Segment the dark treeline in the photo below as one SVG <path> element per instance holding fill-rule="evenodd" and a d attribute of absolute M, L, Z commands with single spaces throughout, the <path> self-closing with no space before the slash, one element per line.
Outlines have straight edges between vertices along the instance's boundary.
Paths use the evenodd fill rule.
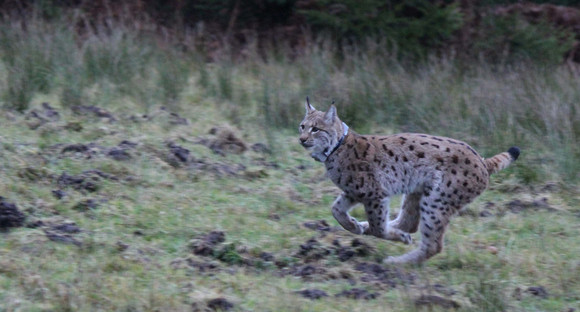
<path fill-rule="evenodd" d="M 578 50 L 580 34 L 580 5 L 578 1 L 564 0 L 522 2 L 515 0 L 343 0 L 133 0 L 125 1 L 98 0 L 94 1 L 72 0 L 0 0 L 0 10 L 5 18 L 27 18 L 33 16 L 48 20 L 63 18 L 75 19 L 79 30 L 109 23 L 113 20 L 154 27 L 179 36 L 203 32 L 203 40 L 197 40 L 211 47 L 225 43 L 239 47 L 255 39 L 262 43 L 279 43 L 299 49 L 310 38 L 321 35 L 332 38 L 338 44 L 362 44 L 370 38 L 386 41 L 398 56 L 424 57 L 436 53 L 450 53 L 471 58 L 485 59 L 492 62 L 531 59 L 548 63 L 560 63 L 563 59 L 580 61 L 580 54 Z"/>

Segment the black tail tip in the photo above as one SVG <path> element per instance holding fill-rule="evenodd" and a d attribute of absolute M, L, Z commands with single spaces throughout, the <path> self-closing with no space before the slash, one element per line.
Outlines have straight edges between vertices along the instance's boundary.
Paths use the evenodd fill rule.
<path fill-rule="evenodd" d="M 510 148 L 509 148 L 508 152 L 515 162 L 516 159 L 517 160 L 520 154 L 520 148 L 515 146 Z"/>

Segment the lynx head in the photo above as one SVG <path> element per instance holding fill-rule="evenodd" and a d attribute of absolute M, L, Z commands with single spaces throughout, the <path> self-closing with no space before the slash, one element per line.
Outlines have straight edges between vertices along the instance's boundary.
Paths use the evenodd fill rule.
<path fill-rule="evenodd" d="M 307 96 L 305 104 L 306 113 L 304 118 L 299 127 L 301 145 L 311 152 L 311 156 L 318 161 L 324 162 L 328 157 L 341 143 L 349 128 L 338 118 L 335 105 L 331 105 L 327 112 L 318 111 L 310 104 Z"/>

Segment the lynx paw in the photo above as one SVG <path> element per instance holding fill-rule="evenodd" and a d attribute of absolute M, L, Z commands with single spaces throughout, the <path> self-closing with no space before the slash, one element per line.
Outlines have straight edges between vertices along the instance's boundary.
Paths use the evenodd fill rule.
<path fill-rule="evenodd" d="M 362 233 L 360 234 L 366 235 L 370 235 L 369 232 L 369 225 L 368 221 L 361 221 L 363 222 L 359 222 L 359 225 L 362 230 Z"/>
<path fill-rule="evenodd" d="M 399 235 L 400 241 L 407 245 L 412 244 L 413 241 L 411 235 L 409 233 L 403 232 L 402 231 L 396 234 Z"/>

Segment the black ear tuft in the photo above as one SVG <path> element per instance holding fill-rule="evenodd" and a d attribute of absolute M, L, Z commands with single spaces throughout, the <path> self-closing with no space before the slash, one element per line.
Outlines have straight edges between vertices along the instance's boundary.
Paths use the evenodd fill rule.
<path fill-rule="evenodd" d="M 515 146 L 509 148 L 508 152 L 514 161 L 517 160 L 520 154 L 520 148 Z"/>

